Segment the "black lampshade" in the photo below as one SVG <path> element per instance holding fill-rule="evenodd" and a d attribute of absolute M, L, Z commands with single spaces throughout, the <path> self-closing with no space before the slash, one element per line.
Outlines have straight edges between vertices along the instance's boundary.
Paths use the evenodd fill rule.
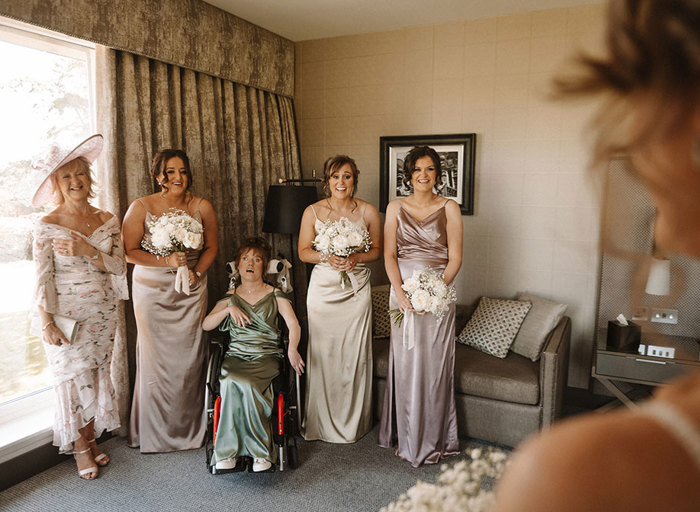
<path fill-rule="evenodd" d="M 282 185 L 270 185 L 268 191 L 265 207 L 265 213 L 263 223 L 263 232 L 270 233 L 297 234 L 299 230 L 302 216 L 306 207 L 318 199 L 316 187 L 310 186 Z"/>

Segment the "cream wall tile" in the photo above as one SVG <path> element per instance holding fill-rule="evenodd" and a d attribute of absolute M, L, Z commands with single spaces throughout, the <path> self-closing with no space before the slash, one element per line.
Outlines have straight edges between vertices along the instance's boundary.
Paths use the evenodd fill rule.
<path fill-rule="evenodd" d="M 521 288 L 520 284 L 521 272 L 518 268 L 497 268 L 489 267 L 488 272 L 487 293 L 484 295 L 495 298 L 513 299 Z"/>
<path fill-rule="evenodd" d="M 300 128 L 301 128 L 300 138 L 302 147 L 307 146 L 314 146 L 323 145 L 325 142 L 325 136 L 326 118 L 321 118 L 319 119 L 304 119 Z"/>
<path fill-rule="evenodd" d="M 370 58 L 368 70 L 371 75 L 365 83 L 400 85 L 404 83 L 405 57 L 402 52 L 397 54 L 387 54 L 374 56 Z"/>
<path fill-rule="evenodd" d="M 525 74 L 529 72 L 530 64 L 530 39 L 515 39 L 513 40 L 498 41 L 496 45 L 496 73 L 509 75 L 516 74 Z"/>
<path fill-rule="evenodd" d="M 302 84 L 303 90 L 323 90 L 325 86 L 324 77 L 325 62 L 310 62 L 301 64 Z"/>
<path fill-rule="evenodd" d="M 324 154 L 322 146 L 304 146 L 301 150 L 301 159 L 303 174 L 305 178 L 311 178 L 313 169 L 317 169 L 317 177 L 321 177 L 324 162 L 326 158 Z"/>
<path fill-rule="evenodd" d="M 480 135 L 492 131 L 494 114 L 492 108 L 465 108 L 462 117 L 462 125 L 467 133 L 476 133 Z M 479 152 L 479 148 L 482 147 L 482 138 L 478 136 L 477 143 L 477 153 Z"/>
<path fill-rule="evenodd" d="M 465 24 L 462 20 L 457 22 L 452 22 L 438 25 L 434 25 L 434 48 L 447 47 L 462 47 L 464 44 L 464 36 Z"/>
<path fill-rule="evenodd" d="M 489 238 L 485 236 L 465 236 L 463 240 L 463 255 L 462 266 L 465 268 L 475 266 L 485 267 L 488 265 L 489 253 Z"/>
<path fill-rule="evenodd" d="M 431 113 L 433 102 L 433 81 L 429 82 L 418 82 L 405 84 L 403 112 L 408 113 Z"/>
<path fill-rule="evenodd" d="M 521 13 L 523 14 L 518 14 L 497 18 L 497 37 L 499 41 L 514 39 L 522 39 L 531 37 L 532 23 L 532 13 Z"/>
<path fill-rule="evenodd" d="M 301 49 L 301 54 L 302 62 L 305 63 L 325 60 L 326 58 L 327 39 L 320 39 L 318 40 L 313 40 L 301 41 L 295 45 Z"/>
<path fill-rule="evenodd" d="M 355 124 L 358 117 L 352 116 L 345 116 L 347 117 L 328 118 L 327 121 L 328 122 L 326 130 L 325 144 L 332 146 L 336 146 L 349 145 L 353 144 L 353 127 Z"/>
<path fill-rule="evenodd" d="M 489 19 L 479 19 L 466 21 L 464 25 L 464 38 L 465 44 L 469 45 L 478 43 L 493 42 L 497 41 L 498 25 L 498 18 L 491 18 Z"/>
<path fill-rule="evenodd" d="M 494 102 L 496 107 L 500 109 L 521 108 L 527 104 L 529 95 L 528 74 L 505 74 L 496 76 L 494 83 Z"/>
<path fill-rule="evenodd" d="M 405 51 L 407 43 L 407 35 L 405 30 L 396 30 L 392 31 L 388 31 L 355 36 L 357 45 L 361 52 L 368 55 L 377 54 L 399 54 Z"/>
<path fill-rule="evenodd" d="M 494 111 L 494 137 L 499 142 L 517 139 L 522 139 L 527 137 L 528 117 L 528 108 L 502 108 L 496 107 Z"/>
<path fill-rule="evenodd" d="M 567 9 L 552 9 L 550 10 L 532 12 L 532 34 L 533 38 L 541 36 L 556 35 L 564 35 L 567 30 Z"/>
<path fill-rule="evenodd" d="M 531 40 L 530 51 L 530 71 L 535 73 L 540 72 L 553 71 L 557 69 L 562 65 L 562 61 L 568 57 L 567 38 L 563 35 L 556 36 L 536 37 Z"/>
<path fill-rule="evenodd" d="M 493 75 L 484 75 L 480 76 L 474 76 L 466 77 L 463 83 L 462 91 L 463 95 L 463 105 L 465 109 L 469 108 L 474 109 L 493 108 L 495 104 L 495 79 Z"/>
<path fill-rule="evenodd" d="M 304 89 L 302 93 L 302 115 L 304 119 L 317 118 L 324 117 L 324 91 L 322 90 Z"/>
<path fill-rule="evenodd" d="M 404 55 L 404 72 L 403 76 L 405 82 L 412 83 L 416 82 L 421 83 L 433 80 L 434 57 L 434 53 L 432 49 L 415 50 L 408 52 Z"/>
<path fill-rule="evenodd" d="M 555 141 L 544 139 L 540 140 L 531 140 L 527 141 L 525 153 L 525 161 L 524 168 L 527 173 L 542 173 L 553 174 L 559 172 L 560 165 L 559 144 Z M 556 191 L 552 198 L 546 199 L 548 205 L 559 204 Z M 550 176 L 553 182 L 552 186 L 557 188 L 558 178 L 555 176 Z"/>
<path fill-rule="evenodd" d="M 557 178 L 556 174 L 527 174 L 523 176 L 523 191 L 522 196 L 524 205 L 556 206 L 557 202 Z"/>
<path fill-rule="evenodd" d="M 490 216 L 485 213 L 482 209 L 476 208 L 475 215 L 462 217 L 463 223 L 464 236 L 475 237 L 487 237 L 489 233 L 489 227 L 491 223 Z M 481 196 L 477 194 L 475 198 L 477 205 L 481 202 L 477 199 Z"/>
<path fill-rule="evenodd" d="M 504 205 L 494 202 L 482 206 L 488 213 L 491 220 L 489 227 L 489 237 L 517 238 L 521 235 L 522 225 L 521 221 L 523 210 L 521 206 Z"/>
<path fill-rule="evenodd" d="M 463 76 L 464 62 L 464 46 L 450 47 L 436 47 L 434 54 L 434 76 L 435 80 L 461 80 Z"/>
<path fill-rule="evenodd" d="M 599 31 L 605 26 L 606 5 L 603 3 L 571 7 L 567 9 L 567 33 L 587 33 Z"/>
<path fill-rule="evenodd" d="M 464 76 L 467 77 L 485 75 L 493 75 L 496 70 L 496 44 L 492 42 L 467 45 L 464 49 Z"/>
<path fill-rule="evenodd" d="M 347 87 L 341 88 L 326 89 L 324 99 L 324 116 L 330 118 L 351 116 L 357 114 L 356 108 L 360 101 L 360 88 L 356 87 Z"/>
<path fill-rule="evenodd" d="M 483 296 L 488 295 L 488 267 L 484 266 L 465 267 L 463 266 L 455 282 L 459 303 L 468 304 L 474 304 Z"/>
<path fill-rule="evenodd" d="M 558 105 L 542 105 L 538 107 L 530 107 L 528 110 L 528 118 L 527 133 L 529 139 L 544 139 L 556 141 L 561 135 L 562 112 Z"/>
<path fill-rule="evenodd" d="M 485 197 L 494 204 L 509 205 L 518 205 L 522 204 L 523 190 L 523 176 L 520 174 L 510 174 L 492 173 L 484 180 L 485 192 Z"/>
<path fill-rule="evenodd" d="M 410 52 L 417 50 L 432 49 L 434 44 L 434 27 L 432 26 L 406 28 L 404 31 L 405 51 Z"/>
<path fill-rule="evenodd" d="M 600 203 L 599 196 L 594 184 L 587 175 L 583 174 L 563 173 L 559 173 L 557 177 L 558 185 L 558 205 L 563 206 L 568 206 L 591 207 L 596 206 Z"/>
<path fill-rule="evenodd" d="M 599 208 L 569 207 L 561 207 L 557 209 L 556 236 L 558 240 L 590 241 L 594 241 L 598 240 L 599 230 Z"/>
<path fill-rule="evenodd" d="M 521 248 L 520 252 L 521 258 L 521 266 L 524 270 L 529 272 L 534 271 L 544 271 L 551 272 L 554 250 L 554 241 L 550 239 L 544 239 L 540 238 L 536 239 L 524 238 L 521 241 Z M 549 281 L 549 286 L 551 286 L 551 275 Z"/>
<path fill-rule="evenodd" d="M 532 270 L 523 268 L 520 274 L 519 282 L 521 282 L 517 293 L 525 292 L 545 298 L 550 298 L 552 291 L 552 273 L 549 269 L 541 270 Z"/>
<path fill-rule="evenodd" d="M 433 127 L 432 112 L 424 113 L 404 113 L 396 117 L 393 124 L 382 131 L 381 135 L 385 136 L 390 135 L 410 135 L 415 134 L 415 135 L 435 133 Z"/>
<path fill-rule="evenodd" d="M 438 133 L 453 133 L 462 131 L 462 117 L 461 108 L 453 109 L 446 107 L 433 111 L 433 129 Z"/>
<path fill-rule="evenodd" d="M 492 172 L 509 173 L 524 173 L 525 159 L 527 148 L 527 142 L 524 140 L 500 140 L 494 138 L 493 150 L 491 156 Z"/>
<path fill-rule="evenodd" d="M 524 238 L 535 239 L 547 239 L 551 240 L 555 238 L 556 228 L 556 207 L 544 206 L 523 206 L 520 233 Z"/>
<path fill-rule="evenodd" d="M 488 264 L 490 268 L 503 269 L 501 268 L 516 269 L 521 265 L 520 247 L 520 239 L 512 237 L 505 238 L 495 237 L 489 237 L 488 242 Z"/>
<path fill-rule="evenodd" d="M 339 59 L 356 57 L 363 54 L 357 50 L 357 39 L 365 36 L 340 36 L 342 37 L 337 37 L 325 39 L 326 43 L 326 59 Z"/>
<path fill-rule="evenodd" d="M 595 250 L 596 244 L 590 241 L 574 240 L 556 240 L 554 245 L 553 270 L 561 272 L 578 272 L 591 274 L 595 272 Z"/>

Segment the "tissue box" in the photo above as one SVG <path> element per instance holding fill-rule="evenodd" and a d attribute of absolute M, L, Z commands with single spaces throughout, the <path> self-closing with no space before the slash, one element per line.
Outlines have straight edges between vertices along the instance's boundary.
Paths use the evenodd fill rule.
<path fill-rule="evenodd" d="M 641 326 L 632 322 L 628 322 L 628 326 L 622 325 L 618 320 L 608 321 L 607 340 L 607 346 L 608 350 L 627 351 L 636 351 L 641 339 Z"/>

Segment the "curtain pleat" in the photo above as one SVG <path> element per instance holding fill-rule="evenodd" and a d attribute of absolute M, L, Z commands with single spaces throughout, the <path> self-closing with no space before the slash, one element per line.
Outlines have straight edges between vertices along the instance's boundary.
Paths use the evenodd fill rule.
<path fill-rule="evenodd" d="M 183 148 L 189 156 L 193 172 L 193 193 L 210 201 L 217 215 L 219 227 L 219 253 L 208 273 L 210 307 L 225 293 L 229 280 L 224 264 L 233 259 L 233 251 L 244 237 L 261 234 L 267 188 L 281 178 L 301 178 L 301 170 L 292 99 L 125 52 L 97 46 L 98 128 L 107 138 L 101 162 L 104 171 L 100 179 L 102 204 L 122 218 L 130 204 L 137 198 L 156 192 L 156 187 L 150 172 L 150 161 L 155 152 L 163 148 Z M 291 254 L 296 250 L 293 239 L 287 235 L 268 236 L 275 254 L 279 252 L 294 263 L 295 306 L 300 317 L 305 317 L 306 267 Z M 136 331 L 131 303 L 127 303 L 125 329 L 127 340 L 130 381 L 134 379 Z M 122 424 L 127 425 L 129 400 L 127 395 L 122 406 Z M 117 391 L 122 396 L 128 393 L 128 387 Z M 117 373 L 124 373 L 126 368 L 116 368 Z"/>

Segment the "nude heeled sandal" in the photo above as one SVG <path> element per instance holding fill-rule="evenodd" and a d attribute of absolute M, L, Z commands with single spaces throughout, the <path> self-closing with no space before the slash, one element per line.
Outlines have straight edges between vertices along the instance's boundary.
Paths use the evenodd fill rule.
<path fill-rule="evenodd" d="M 98 467 L 95 465 L 82 470 L 78 469 L 79 476 L 81 479 L 90 480 L 97 478 L 98 474 Z M 84 454 L 89 452 L 92 450 L 89 448 L 81 451 L 73 452 L 74 460 L 75 458 L 77 464 L 77 460 L 76 455 Z M 94 478 L 86 478 L 86 475 L 94 475 Z"/>
<path fill-rule="evenodd" d="M 96 464 L 101 467 L 107 466 L 109 464 L 110 460 L 107 454 L 100 452 L 98 455 L 93 457 Z M 90 446 L 91 451 L 92 449 L 92 444 L 95 443 L 95 448 L 97 448 L 96 440 L 94 438 L 87 441 Z"/>

